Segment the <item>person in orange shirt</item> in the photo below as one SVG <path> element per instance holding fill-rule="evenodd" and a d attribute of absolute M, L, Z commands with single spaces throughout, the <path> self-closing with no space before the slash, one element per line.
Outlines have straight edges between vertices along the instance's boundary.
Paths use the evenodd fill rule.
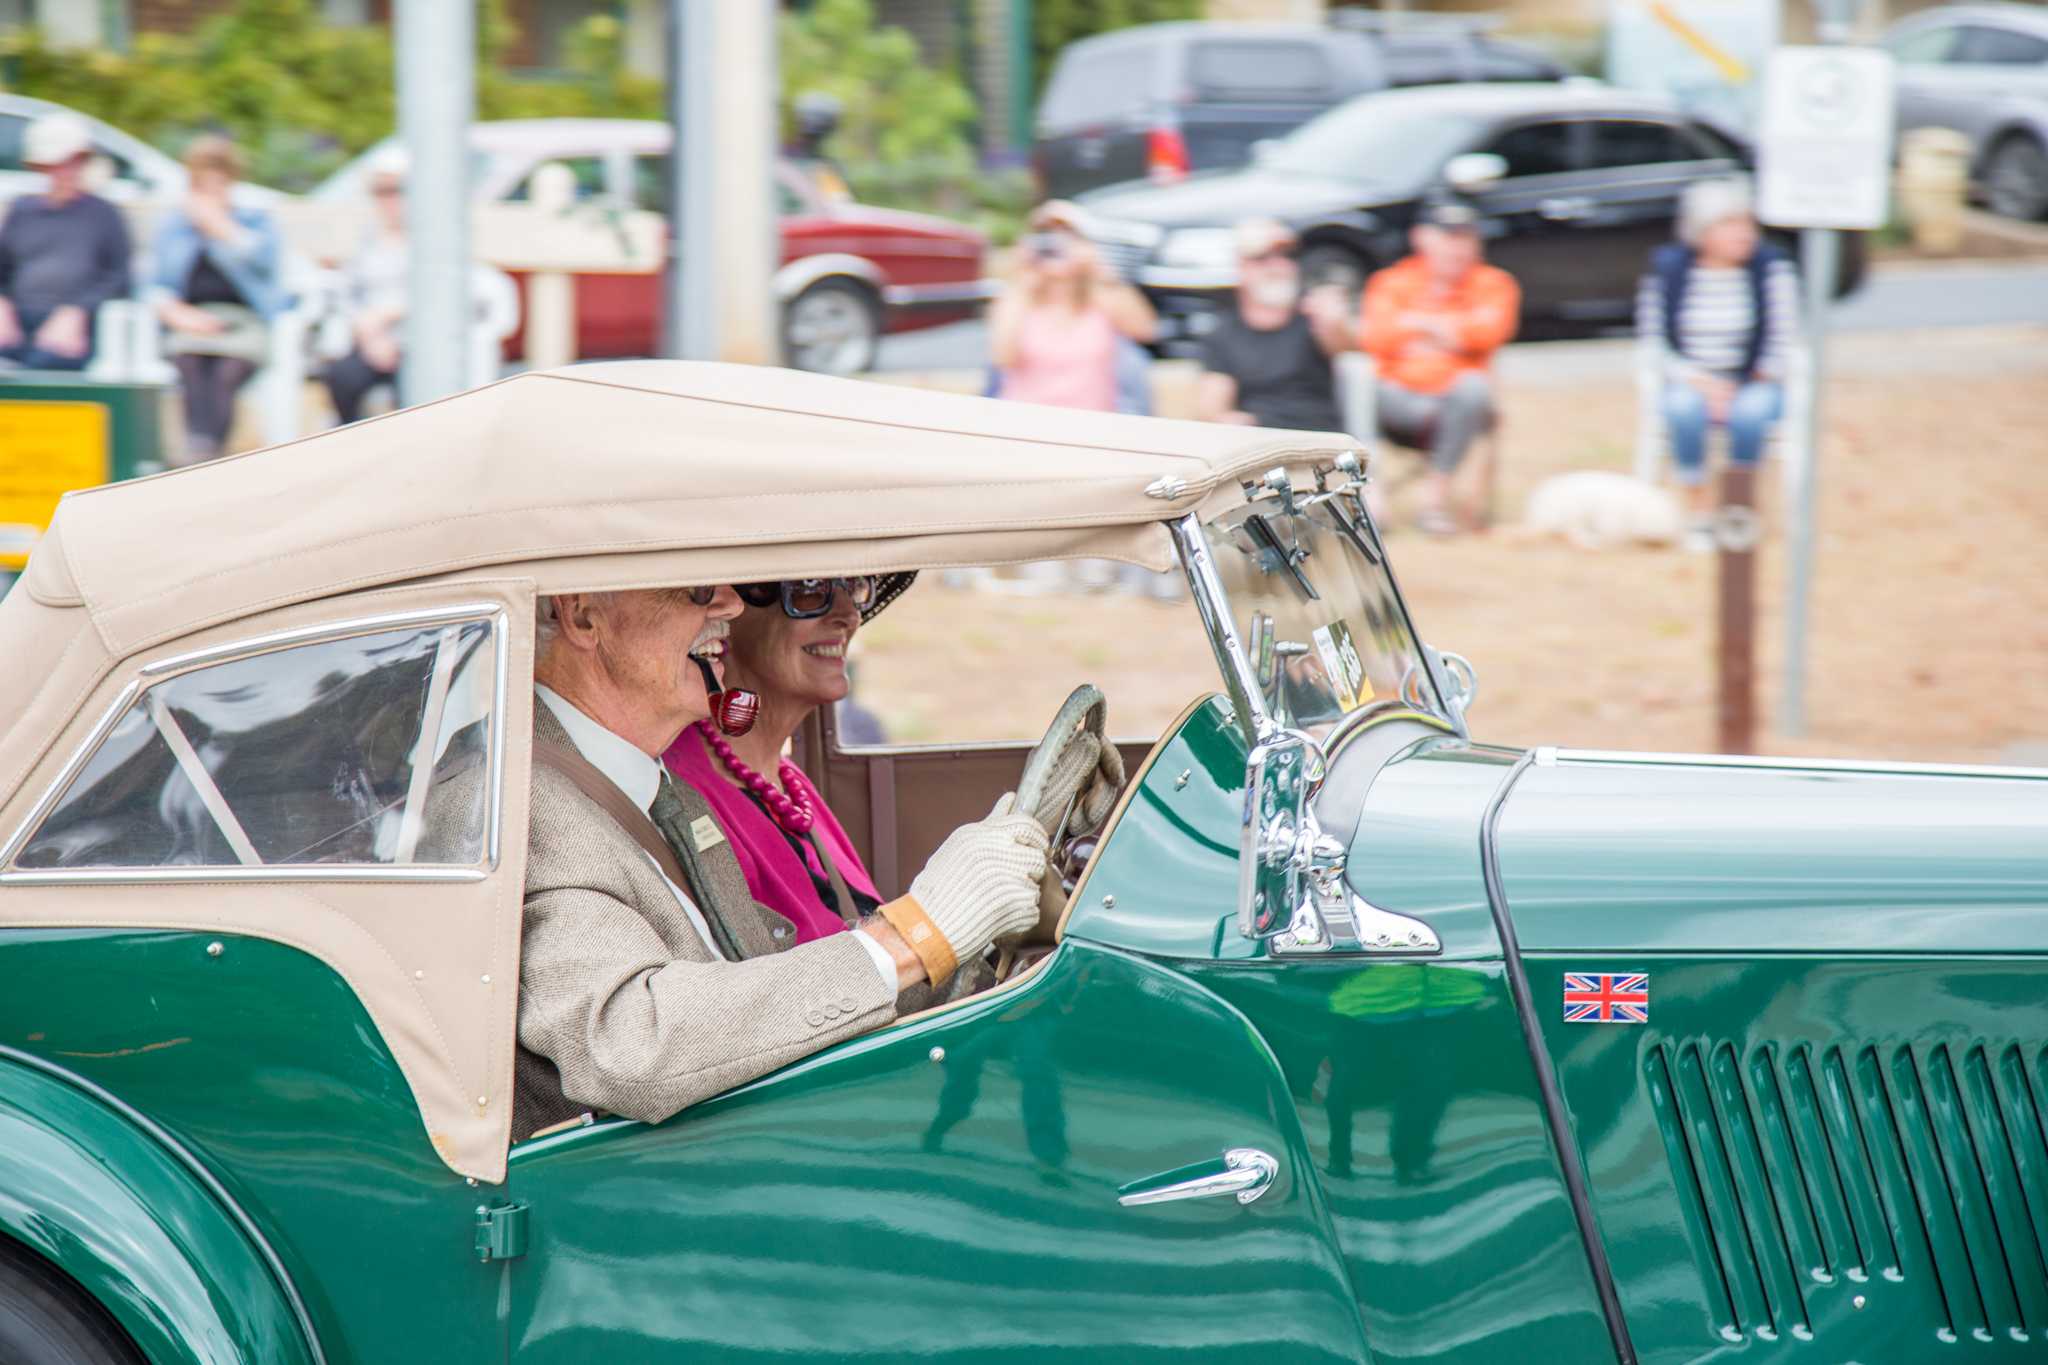
<path fill-rule="evenodd" d="M 1492 427 L 1496 412 L 1490 368 L 1493 353 L 1514 335 L 1519 321 L 1520 289 L 1507 271 L 1483 263 L 1478 214 L 1469 205 L 1451 199 L 1428 203 L 1409 235 L 1415 253 L 1372 276 L 1364 292 L 1360 342 L 1378 366 L 1377 411 L 1381 432 L 1396 443 L 1428 451 L 1431 463 L 1420 526 L 1433 534 L 1450 534 L 1459 529 L 1450 509 L 1451 479 L 1479 435 Z"/>

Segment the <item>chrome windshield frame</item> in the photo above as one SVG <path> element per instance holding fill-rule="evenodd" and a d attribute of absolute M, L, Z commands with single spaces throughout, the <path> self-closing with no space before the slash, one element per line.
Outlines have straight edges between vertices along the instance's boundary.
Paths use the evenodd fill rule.
<path fill-rule="evenodd" d="M 1190 591 L 1248 741 L 1256 745 L 1284 728 L 1263 697 L 1251 659 L 1233 621 L 1231 606 L 1198 515 L 1191 512 L 1168 523 L 1190 587 Z M 1421 708 L 1424 713 L 1444 723 L 1462 739 L 1470 739 L 1463 708 L 1452 702 L 1453 692 L 1445 686 L 1441 658 L 1421 636 L 1385 550 L 1385 544 L 1363 498 L 1352 493 L 1349 513 L 1356 516 L 1376 549 L 1393 598 L 1416 645 L 1418 659 L 1430 683 L 1437 706 Z M 1347 495 L 1341 490 L 1313 494 L 1316 499 L 1331 499 Z M 1333 470 L 1316 470 L 1319 481 Z"/>

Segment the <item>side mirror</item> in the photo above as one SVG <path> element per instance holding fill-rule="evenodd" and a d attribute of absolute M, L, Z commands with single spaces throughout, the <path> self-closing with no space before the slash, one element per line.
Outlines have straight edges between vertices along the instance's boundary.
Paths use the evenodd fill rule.
<path fill-rule="evenodd" d="M 1469 152 L 1452 157 L 1443 167 L 1442 178 L 1453 189 L 1461 193 L 1475 193 L 1488 189 L 1507 175 L 1508 163 L 1499 154 L 1483 152 Z"/>

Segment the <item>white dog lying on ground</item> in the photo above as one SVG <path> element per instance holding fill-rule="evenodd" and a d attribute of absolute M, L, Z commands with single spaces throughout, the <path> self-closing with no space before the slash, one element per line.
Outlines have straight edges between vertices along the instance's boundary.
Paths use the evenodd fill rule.
<path fill-rule="evenodd" d="M 1670 491 L 1625 474 L 1603 471 L 1580 471 L 1547 478 L 1530 494 L 1520 532 L 1530 537 L 1558 535 L 1585 549 L 1604 549 L 1632 543 L 1670 545 L 1678 539 L 1683 523 L 1678 500 Z"/>

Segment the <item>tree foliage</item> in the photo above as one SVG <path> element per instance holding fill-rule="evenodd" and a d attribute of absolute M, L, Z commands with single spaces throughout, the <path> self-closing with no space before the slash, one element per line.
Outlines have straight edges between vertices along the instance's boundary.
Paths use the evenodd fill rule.
<path fill-rule="evenodd" d="M 241 0 L 184 35 L 143 34 L 126 53 L 55 46 L 33 27 L 0 37 L 0 86 L 84 111 L 175 154 L 201 132 L 225 132 L 249 154 L 251 179 L 287 189 L 305 189 L 346 159 L 393 131 L 396 119 L 392 38 L 383 27 L 330 28 L 321 19 L 318 0 Z M 963 172 L 972 166 L 973 99 L 956 76 L 925 64 L 911 36 L 898 28 L 876 25 L 870 0 L 818 0 L 803 13 L 783 15 L 779 34 L 784 118 L 796 93 L 818 89 L 838 96 L 846 113 L 828 151 L 854 166 L 913 165 Z M 562 71 L 542 78 L 506 71 L 503 58 L 519 34 L 503 0 L 478 0 L 477 118 L 590 117 L 662 118 L 662 82 L 632 73 L 624 57 L 624 27 L 613 14 L 590 15 L 566 37 Z"/>

